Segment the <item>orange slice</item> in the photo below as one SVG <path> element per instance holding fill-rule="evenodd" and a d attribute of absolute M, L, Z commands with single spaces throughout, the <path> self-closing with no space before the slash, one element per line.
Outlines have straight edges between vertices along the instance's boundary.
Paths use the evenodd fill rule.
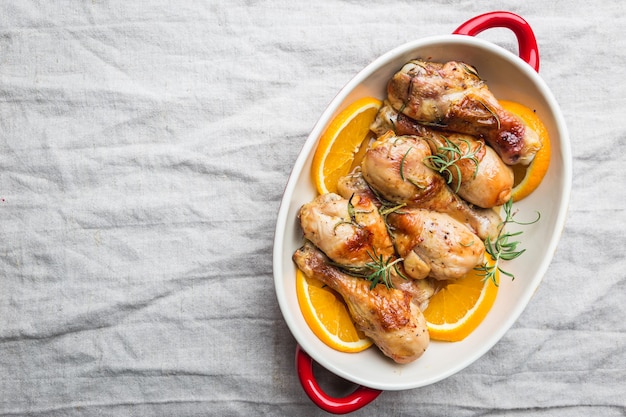
<path fill-rule="evenodd" d="M 296 273 L 296 288 L 299 305 L 305 320 L 315 335 L 328 346 L 342 352 L 360 352 L 371 346 L 373 342 L 357 330 L 348 311 L 347 307 L 339 295 L 320 281 L 316 279 L 307 277 L 299 268 Z"/>
<path fill-rule="evenodd" d="M 436 340 L 453 342 L 462 340 L 470 334 L 483 321 L 496 299 L 498 288 L 491 279 L 485 280 L 482 272 L 474 270 L 458 280 L 446 282 L 431 298 L 427 307 L 424 312 L 431 339 Z"/>
<path fill-rule="evenodd" d="M 548 169 L 551 151 L 549 135 L 543 123 L 533 110 L 519 103 L 503 100 L 499 102 L 504 109 L 518 116 L 526 125 L 537 133 L 542 144 L 541 148 L 537 153 L 532 161 L 527 167 L 519 164 L 513 166 L 514 176 L 514 182 L 511 196 L 514 202 L 522 199 L 531 194 L 539 185 L 542 181 Z"/>
<path fill-rule="evenodd" d="M 335 117 L 322 135 L 316 149 L 312 163 L 312 178 L 320 194 L 337 191 L 337 183 L 339 179 L 349 173 L 355 156 L 362 144 L 369 140 L 372 135 L 369 128 L 382 104 L 380 100 L 370 97 L 365 97 L 352 103 Z"/>

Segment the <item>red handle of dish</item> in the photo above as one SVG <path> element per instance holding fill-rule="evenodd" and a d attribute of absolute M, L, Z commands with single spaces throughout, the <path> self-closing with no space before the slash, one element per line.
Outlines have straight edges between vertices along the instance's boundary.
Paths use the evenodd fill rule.
<path fill-rule="evenodd" d="M 296 369 L 301 384 L 305 392 L 316 405 L 325 411 L 335 414 L 346 414 L 357 410 L 367 405 L 379 396 L 382 391 L 362 386 L 358 386 L 354 392 L 342 398 L 336 398 L 329 395 L 320 388 L 313 374 L 313 360 L 298 344 L 296 347 Z"/>
<path fill-rule="evenodd" d="M 511 30 L 516 35 L 519 47 L 519 56 L 533 68 L 538 72 L 540 63 L 537 42 L 533 31 L 529 24 L 520 16 L 510 12 L 504 11 L 495 11 L 486 13 L 475 17 L 467 21 L 458 27 L 453 33 L 463 35 L 474 36 L 487 29 L 496 28 L 506 28 Z"/>

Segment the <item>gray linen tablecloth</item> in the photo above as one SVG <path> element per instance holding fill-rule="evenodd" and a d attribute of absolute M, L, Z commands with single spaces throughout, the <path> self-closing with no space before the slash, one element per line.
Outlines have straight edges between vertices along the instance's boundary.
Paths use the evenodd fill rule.
<path fill-rule="evenodd" d="M 597 2 L 573 1 L 290 1 L 14 1 L 0 2 L 0 411 L 1 415 L 86 416 L 325 415 L 305 395 L 294 372 L 294 341 L 277 306 L 272 273 L 273 235 L 280 199 L 292 166 L 311 128 L 338 90 L 369 62 L 396 46 L 425 36 L 447 34 L 470 17 L 499 8 L 521 14 L 532 26 L 539 42 L 542 76 L 560 103 L 571 134 L 574 179 L 571 204 L 562 240 L 541 286 L 518 322 L 490 352 L 458 374 L 425 388 L 385 393 L 355 415 L 458 416 L 487 415 L 626 416 L 626 190 L 624 186 L 626 143 L 626 3 L 617 0 Z M 498 29 L 479 35 L 510 50 L 517 51 L 512 33 Z M 318 368 L 319 377 L 329 390 L 348 391 L 351 385 Z"/>

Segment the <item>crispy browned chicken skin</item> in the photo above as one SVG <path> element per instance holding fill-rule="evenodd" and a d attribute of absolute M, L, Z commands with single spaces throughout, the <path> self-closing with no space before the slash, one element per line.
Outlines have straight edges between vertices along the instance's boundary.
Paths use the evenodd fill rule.
<path fill-rule="evenodd" d="M 346 198 L 334 193 L 328 193 L 319 196 L 302 206 L 299 212 L 299 217 L 304 236 L 324 252 L 330 259 L 336 263 L 348 266 L 361 267 L 371 261 L 371 254 L 379 254 L 386 259 L 394 255 L 394 248 L 385 224 L 375 204 L 365 196 L 353 195 Z"/>
<path fill-rule="evenodd" d="M 446 214 L 429 210 L 412 208 L 399 210 L 388 215 L 388 221 L 393 231 L 394 241 L 399 254 L 404 260 L 403 264 L 406 274 L 418 279 L 428 277 L 440 280 L 452 280 L 460 278 L 472 271 L 475 266 L 483 262 L 485 247 L 481 239 L 464 225 Z"/>

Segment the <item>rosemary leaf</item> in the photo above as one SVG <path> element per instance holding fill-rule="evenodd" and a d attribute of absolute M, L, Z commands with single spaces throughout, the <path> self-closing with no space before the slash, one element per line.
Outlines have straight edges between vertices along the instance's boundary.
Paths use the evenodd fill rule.
<path fill-rule="evenodd" d="M 482 101 L 477 99 L 478 102 L 493 116 L 496 121 L 497 125 L 497 129 L 500 130 L 501 128 L 501 123 L 499 118 L 496 112 L 492 109 L 485 103 Z"/>
<path fill-rule="evenodd" d="M 409 147 L 405 154 L 403 156 L 400 163 L 400 175 L 402 180 L 405 181 L 404 171 L 404 167 L 405 161 L 407 157 L 409 152 L 411 151 L 412 147 Z"/>
<path fill-rule="evenodd" d="M 472 67 L 464 63 L 461 63 L 462 66 L 465 72 L 476 77 L 480 79 L 480 77 L 477 71 Z"/>

